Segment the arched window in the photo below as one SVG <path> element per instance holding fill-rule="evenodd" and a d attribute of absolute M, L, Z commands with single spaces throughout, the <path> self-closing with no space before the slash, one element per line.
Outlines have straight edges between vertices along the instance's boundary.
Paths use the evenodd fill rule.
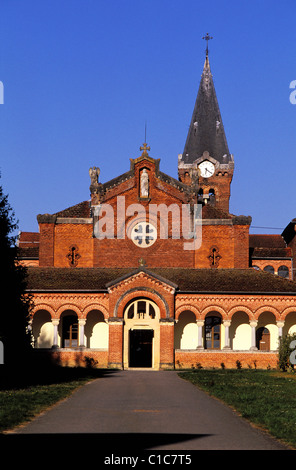
<path fill-rule="evenodd" d="M 156 313 L 156 306 L 153 302 L 148 299 L 137 299 L 132 302 L 127 308 L 125 314 L 128 319 L 138 319 L 142 320 L 155 319 Z"/>
<path fill-rule="evenodd" d="M 189 172 L 185 172 L 184 177 L 184 183 L 186 184 L 190 184 L 191 180 Z"/>
<path fill-rule="evenodd" d="M 260 270 L 260 268 L 258 266 L 254 265 L 251 267 L 256 270 Z"/>
<path fill-rule="evenodd" d="M 215 205 L 216 198 L 215 194 L 215 190 L 214 189 L 210 189 L 209 194 L 209 202 L 211 205 Z"/>
<path fill-rule="evenodd" d="M 267 266 L 265 266 L 263 270 L 264 271 L 269 273 L 274 274 L 274 270 L 273 266 L 269 265 Z"/>
<path fill-rule="evenodd" d="M 206 349 L 220 349 L 221 345 L 221 318 L 217 316 L 210 316 L 205 318 L 205 340 L 204 344 Z"/>
<path fill-rule="evenodd" d="M 287 278 L 289 277 L 289 270 L 287 266 L 283 265 L 278 268 L 278 274 L 280 277 Z"/>
<path fill-rule="evenodd" d="M 203 190 L 201 187 L 198 192 L 198 203 L 203 203 Z"/>

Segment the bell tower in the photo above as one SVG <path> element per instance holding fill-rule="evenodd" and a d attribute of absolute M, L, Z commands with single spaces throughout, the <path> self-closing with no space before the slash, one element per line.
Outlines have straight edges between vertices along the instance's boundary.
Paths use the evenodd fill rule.
<path fill-rule="evenodd" d="M 209 204 L 228 213 L 229 211 L 230 185 L 233 177 L 234 163 L 233 156 L 230 154 L 219 107 L 209 62 L 208 41 L 213 38 L 207 34 L 204 38 L 207 42 L 206 57 L 195 104 L 187 137 L 183 153 L 179 155 L 178 164 L 178 175 L 180 181 L 190 186 L 197 188 L 198 192 L 198 200 L 204 204 Z"/>

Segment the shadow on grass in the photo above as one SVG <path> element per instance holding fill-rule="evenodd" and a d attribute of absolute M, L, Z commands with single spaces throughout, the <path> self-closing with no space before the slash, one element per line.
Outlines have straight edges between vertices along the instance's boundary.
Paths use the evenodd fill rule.
<path fill-rule="evenodd" d="M 58 361 L 52 362 L 52 355 L 44 353 L 43 355 L 29 354 L 25 360 L 19 361 L 14 365 L 10 364 L 9 366 L 3 365 L 0 368 L 0 390 L 19 389 L 27 388 L 32 386 L 41 385 L 46 385 L 70 382 L 75 381 L 82 381 L 94 379 L 114 374 L 118 369 L 103 369 L 95 368 L 91 362 L 85 361 L 86 368 L 79 365 L 71 367 L 61 365 Z"/>

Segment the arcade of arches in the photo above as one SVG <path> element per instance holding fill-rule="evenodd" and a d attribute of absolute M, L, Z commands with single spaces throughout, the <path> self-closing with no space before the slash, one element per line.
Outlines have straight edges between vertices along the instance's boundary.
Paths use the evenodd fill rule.
<path fill-rule="evenodd" d="M 277 308 L 268 306 L 252 309 L 238 305 L 226 311 L 218 304 L 225 300 L 216 298 L 217 304 L 206 306 L 206 298 L 195 299 L 175 296 L 176 310 L 173 318 L 164 318 L 162 302 L 143 296 L 138 296 L 136 291 L 133 297 L 125 303 L 122 309 L 122 317 L 109 316 L 105 294 L 97 304 L 87 305 L 86 298 L 72 296 L 72 304 L 65 303 L 65 297 L 56 293 L 55 308 L 45 303 L 44 294 L 39 298 L 35 293 L 35 304 L 31 324 L 35 348 L 44 351 L 49 350 L 54 351 L 65 364 L 77 363 L 77 354 L 82 358 L 89 357 L 94 359 L 98 367 L 146 368 L 189 367 L 199 364 L 206 366 L 220 367 L 221 363 L 234 368 L 238 359 L 246 366 L 256 362 L 258 367 L 276 367 L 279 336 L 296 332 L 296 307 L 286 306 L 290 299 L 275 298 L 271 299 L 273 304 L 277 304 Z M 113 355 L 117 355 L 117 360 L 112 360 Z M 250 303 L 250 299 L 245 299 L 245 303 Z M 172 359 L 163 358 L 165 354 Z M 203 308 L 199 310 L 199 303 Z"/>

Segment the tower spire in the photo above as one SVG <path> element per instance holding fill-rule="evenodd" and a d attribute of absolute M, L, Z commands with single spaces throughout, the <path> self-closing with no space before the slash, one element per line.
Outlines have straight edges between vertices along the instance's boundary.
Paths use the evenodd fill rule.
<path fill-rule="evenodd" d="M 196 160 L 201 157 L 206 150 L 210 156 L 220 163 L 228 163 L 231 158 L 229 151 L 218 102 L 216 94 L 208 56 L 209 51 L 208 46 L 208 41 L 213 38 L 208 33 L 202 38 L 207 41 L 206 57 L 195 104 L 182 157 L 182 161 L 187 164 L 191 164 Z"/>

